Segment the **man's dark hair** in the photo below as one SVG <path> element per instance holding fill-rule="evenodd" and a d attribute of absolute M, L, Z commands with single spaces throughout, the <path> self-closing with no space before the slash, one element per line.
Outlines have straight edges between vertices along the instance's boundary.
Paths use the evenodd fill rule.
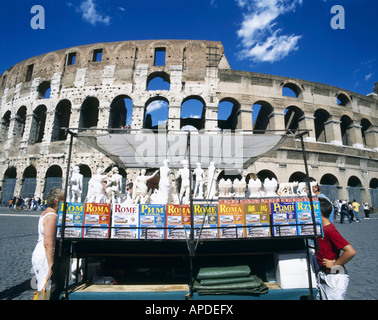
<path fill-rule="evenodd" d="M 319 197 L 320 208 L 321 210 L 322 215 L 326 218 L 330 218 L 329 217 L 332 211 L 333 206 L 332 206 L 331 202 L 327 200 L 327 199 L 323 197 Z"/>

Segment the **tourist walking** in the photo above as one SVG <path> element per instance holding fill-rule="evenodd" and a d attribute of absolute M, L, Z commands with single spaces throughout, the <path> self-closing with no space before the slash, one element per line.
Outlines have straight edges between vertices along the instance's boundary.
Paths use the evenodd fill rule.
<path fill-rule="evenodd" d="M 360 223 L 359 213 L 359 209 L 360 205 L 354 198 L 352 205 L 354 215 L 356 218 L 358 223 L 359 221 Z"/>
<path fill-rule="evenodd" d="M 348 219 L 349 223 L 352 223 L 351 218 L 348 212 L 348 205 L 346 201 L 343 201 L 343 203 L 340 199 L 341 206 L 340 211 L 340 223 L 343 224 L 344 224 L 344 221 L 345 215 Z"/>

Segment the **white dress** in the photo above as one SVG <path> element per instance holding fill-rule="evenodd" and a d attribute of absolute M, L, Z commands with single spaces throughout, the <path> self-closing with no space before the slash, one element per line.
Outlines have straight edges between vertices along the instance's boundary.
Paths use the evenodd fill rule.
<path fill-rule="evenodd" d="M 38 241 L 32 255 L 32 265 L 36 276 L 37 284 L 37 291 L 41 291 L 46 281 L 47 276 L 49 272 L 49 268 L 45 252 L 44 241 L 44 231 L 43 222 L 46 217 L 50 215 L 58 215 L 53 212 L 49 212 L 39 218 L 38 229 Z M 46 289 L 50 289 L 51 283 L 47 283 Z"/>

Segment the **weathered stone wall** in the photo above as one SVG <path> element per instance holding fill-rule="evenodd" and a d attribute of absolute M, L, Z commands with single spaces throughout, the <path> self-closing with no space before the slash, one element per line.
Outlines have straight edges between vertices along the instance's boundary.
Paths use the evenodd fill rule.
<path fill-rule="evenodd" d="M 181 110 L 182 103 L 191 98 L 200 100 L 204 106 L 202 121 L 189 119 L 187 123 L 212 131 L 225 124 L 224 129 L 261 130 L 309 129 L 309 136 L 305 138 L 310 173 L 311 177 L 326 184 L 338 185 L 339 198 L 348 199 L 348 187 L 361 187 L 362 198 L 370 201 L 370 188 L 378 188 L 378 98 L 376 92 L 366 96 L 328 85 L 284 77 L 234 70 L 229 67 L 221 42 L 182 40 L 148 40 L 104 43 L 74 47 L 51 52 L 25 60 L 9 68 L 0 76 L 0 147 L 0 179 L 3 187 L 7 178 L 17 178 L 14 194 L 21 194 L 25 177 L 36 178 L 36 195 L 42 196 L 51 167 L 60 168 L 62 180 L 65 181 L 69 140 L 59 135 L 59 127 L 81 128 L 85 130 L 88 126 L 108 129 L 111 113 L 117 99 L 129 98 L 133 102 L 131 129 L 139 129 L 145 126 L 145 116 L 148 103 L 155 100 L 164 100 L 168 105 L 167 130 L 178 130 L 182 127 Z M 299 142 L 293 142 L 257 162 L 242 174 L 261 173 L 274 175 L 280 183 L 302 176 L 305 171 Z M 112 165 L 110 159 L 75 140 L 72 161 L 88 171 L 87 175 L 94 174 L 98 166 L 106 168 Z M 218 109 L 223 101 L 232 102 L 235 111 L 227 121 L 218 121 Z M 157 76 L 169 82 L 169 90 L 147 90 L 148 83 Z M 165 61 L 161 66 L 155 63 L 155 50 L 165 51 Z M 256 122 L 252 123 L 252 108 L 256 105 L 262 106 Z M 133 179 L 136 173 L 134 169 L 128 167 L 124 173 L 128 179 Z M 292 89 L 293 96 L 283 95 L 283 87 Z M 95 54 L 101 52 L 101 61 L 94 61 Z M 45 90 L 50 87 L 50 96 L 45 97 Z M 64 126 L 64 114 L 70 119 Z"/>

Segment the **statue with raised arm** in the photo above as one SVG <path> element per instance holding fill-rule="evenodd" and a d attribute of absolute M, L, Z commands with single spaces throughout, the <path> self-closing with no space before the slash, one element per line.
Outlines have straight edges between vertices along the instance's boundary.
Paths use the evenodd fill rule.
<path fill-rule="evenodd" d="M 133 203 L 137 204 L 138 203 L 142 203 L 142 204 L 146 203 L 147 195 L 148 191 L 147 182 L 151 179 L 155 177 L 159 171 L 160 170 L 156 170 L 151 176 L 146 176 L 146 170 L 142 169 L 140 172 L 139 176 L 134 180 L 133 185 Z"/>
<path fill-rule="evenodd" d="M 103 199 L 104 196 L 103 181 L 106 176 L 106 175 L 103 174 L 103 170 L 102 168 L 98 168 L 96 174 L 92 176 L 88 183 L 88 185 L 87 202 L 92 203 L 101 203 Z"/>
<path fill-rule="evenodd" d="M 194 197 L 197 199 L 203 199 L 203 194 L 204 176 L 204 171 L 201 167 L 201 163 L 197 162 L 199 163 L 196 164 L 197 166 L 194 171 L 194 175 L 196 176 L 196 181 L 194 191 Z"/>

